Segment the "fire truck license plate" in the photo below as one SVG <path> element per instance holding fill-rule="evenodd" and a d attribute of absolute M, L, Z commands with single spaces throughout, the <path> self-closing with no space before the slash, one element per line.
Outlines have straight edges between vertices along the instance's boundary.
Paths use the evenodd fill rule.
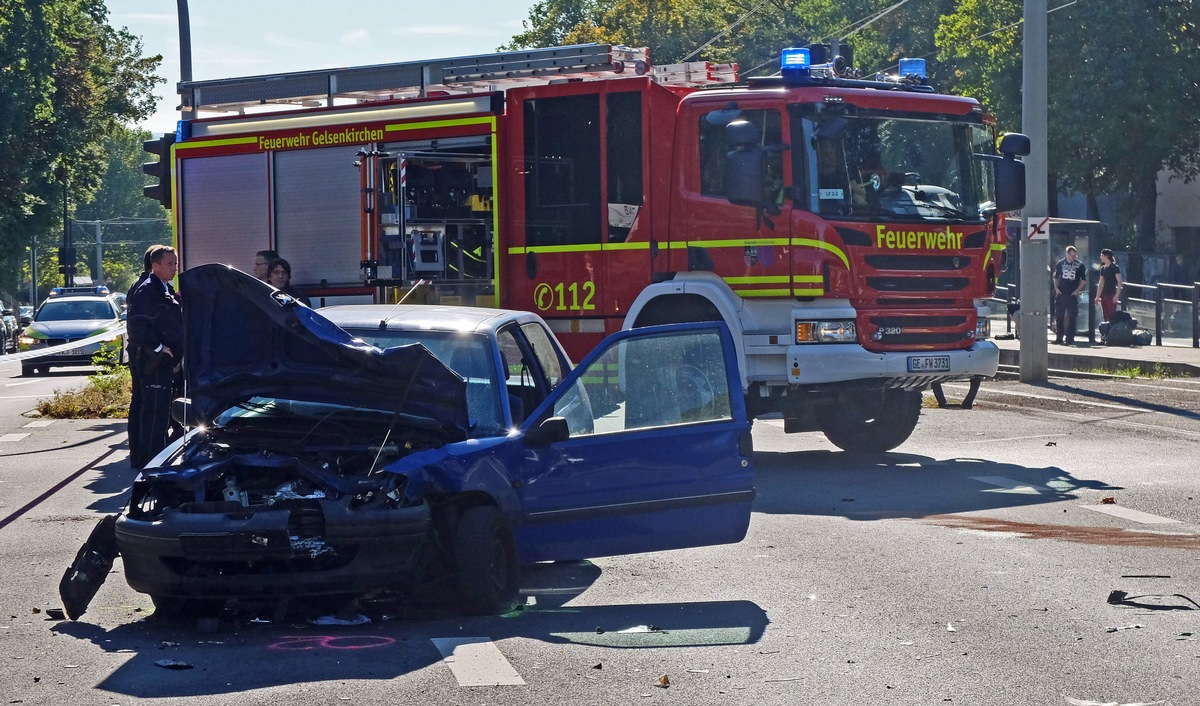
<path fill-rule="evenodd" d="M 950 356 L 910 356 L 908 359 L 908 372 L 944 372 L 950 370 Z"/>

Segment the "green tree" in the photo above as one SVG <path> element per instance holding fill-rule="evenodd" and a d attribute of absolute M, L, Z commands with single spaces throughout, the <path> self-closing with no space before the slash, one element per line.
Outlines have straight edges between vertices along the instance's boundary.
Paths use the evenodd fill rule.
<path fill-rule="evenodd" d="M 107 11 L 102 0 L 0 0 L 0 115 L 0 288 L 15 288 L 34 237 L 44 238 L 62 225 L 64 193 L 69 205 L 88 200 L 97 191 L 106 164 L 105 139 L 124 123 L 144 119 L 154 109 L 153 87 L 163 80 L 154 75 L 162 57 L 143 57 L 141 41 L 124 29 L 117 30 L 107 25 Z"/>
<path fill-rule="evenodd" d="M 96 236 L 95 222 L 99 224 L 103 246 L 102 269 L 106 280 L 110 277 L 115 291 L 126 291 L 142 270 L 144 250 L 152 243 L 170 244 L 169 213 L 157 202 L 142 196 L 142 188 L 148 179 L 140 166 L 153 157 L 142 150 L 142 143 L 153 136 L 147 131 L 118 126 L 105 142 L 108 164 L 102 176 L 100 189 L 89 203 L 79 205 L 75 211 L 75 220 L 92 222 L 88 225 L 79 224 L 74 231 L 74 238 L 82 259 L 88 263 L 83 270 L 95 279 L 93 268 Z"/>
<path fill-rule="evenodd" d="M 1130 0 L 1122 3 L 1080 2 L 1063 6 L 1048 17 L 1049 168 L 1060 192 L 1081 191 L 1093 205 L 1098 195 L 1124 196 L 1118 227 L 1135 231 L 1138 250 L 1154 250 L 1157 175 L 1165 168 L 1190 181 L 1200 170 L 1200 96 L 1200 42 L 1197 35 L 1196 9 L 1192 0 Z M 964 0 L 956 11 L 945 18 L 938 31 L 938 43 L 944 55 L 959 62 L 957 89 L 980 94 L 995 112 L 1002 127 L 1019 130 L 1021 105 L 1022 3 L 1017 0 Z"/>

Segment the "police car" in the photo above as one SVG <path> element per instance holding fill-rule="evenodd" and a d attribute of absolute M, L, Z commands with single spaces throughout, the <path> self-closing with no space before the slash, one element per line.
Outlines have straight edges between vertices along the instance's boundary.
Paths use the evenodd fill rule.
<path fill-rule="evenodd" d="M 124 316 L 106 286 L 66 287 L 52 289 L 49 296 L 36 311 L 31 321 L 21 334 L 19 341 L 19 353 L 34 352 L 45 349 L 47 354 L 22 359 L 22 373 L 27 376 L 48 371 L 51 367 L 91 365 L 93 356 L 105 344 L 118 346 L 118 362 L 124 364 L 126 360 L 123 323 Z M 69 344 L 85 340 L 90 342 L 75 346 Z"/>

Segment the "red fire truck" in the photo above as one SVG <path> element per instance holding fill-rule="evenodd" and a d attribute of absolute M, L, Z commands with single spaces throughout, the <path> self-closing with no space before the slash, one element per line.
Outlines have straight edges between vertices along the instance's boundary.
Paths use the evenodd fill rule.
<path fill-rule="evenodd" d="M 913 65 L 897 76 L 859 77 L 836 48 L 818 45 L 784 51 L 780 75 L 737 83 L 737 66 L 701 63 L 651 67 L 645 51 L 608 45 L 583 45 L 440 60 L 181 83 L 183 106 L 197 116 L 155 145 L 171 169 L 159 195 L 171 208 L 183 268 L 218 261 L 248 270 L 256 250 L 272 248 L 291 262 L 294 283 L 317 305 L 358 301 L 415 301 L 492 305 L 540 312 L 577 360 L 606 334 L 624 327 L 721 318 L 734 332 L 750 414 L 782 419 L 787 432 L 819 430 L 843 450 L 883 451 L 903 443 L 917 423 L 921 391 L 938 382 L 991 378 L 999 363 L 983 305 L 1004 265 L 1003 211 L 1021 207 L 1028 140 L 1014 133 L 999 141 L 976 100 L 935 93 Z"/>

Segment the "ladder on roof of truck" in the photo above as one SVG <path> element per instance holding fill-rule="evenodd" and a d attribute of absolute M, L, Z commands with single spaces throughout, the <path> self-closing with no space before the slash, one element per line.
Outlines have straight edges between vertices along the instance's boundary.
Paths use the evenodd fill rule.
<path fill-rule="evenodd" d="M 267 105 L 286 105 L 312 107 L 334 105 L 335 99 L 362 102 L 426 96 L 434 93 L 455 94 L 488 92 L 517 86 L 576 80 L 594 80 L 649 75 L 655 80 L 670 85 L 698 86 L 734 83 L 739 79 L 737 65 L 696 62 L 650 67 L 647 49 L 604 44 L 587 44 L 421 61 L 178 83 L 183 108 L 198 111 L 242 112 L 249 107 Z"/>

